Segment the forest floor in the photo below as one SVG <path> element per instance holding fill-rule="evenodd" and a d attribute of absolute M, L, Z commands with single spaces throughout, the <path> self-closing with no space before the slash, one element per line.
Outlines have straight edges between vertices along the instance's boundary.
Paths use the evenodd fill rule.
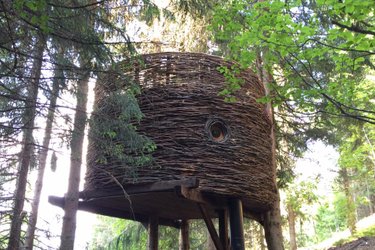
<path fill-rule="evenodd" d="M 329 250 L 371 250 L 375 249 L 375 237 L 362 237 L 358 239 L 347 243 L 340 246 L 329 248 Z"/>
<path fill-rule="evenodd" d="M 341 241 L 350 237 L 351 235 L 349 229 L 343 231 L 335 233 L 331 237 L 316 245 L 303 248 L 299 248 L 299 250 L 310 250 L 314 249 L 318 250 L 327 249 L 334 250 L 338 250 L 371 249 L 375 249 L 375 237 L 363 237 L 348 243 L 354 245 L 349 245 L 345 244 L 339 247 L 334 248 L 335 243 Z M 357 230 L 360 231 L 375 225 L 375 214 L 362 219 L 356 223 Z M 359 248 L 360 246 L 362 247 L 362 242 L 364 245 L 367 240 L 369 248 Z"/>

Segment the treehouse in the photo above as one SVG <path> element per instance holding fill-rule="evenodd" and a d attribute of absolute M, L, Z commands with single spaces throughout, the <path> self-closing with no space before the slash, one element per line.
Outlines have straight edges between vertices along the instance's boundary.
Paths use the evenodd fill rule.
<path fill-rule="evenodd" d="M 135 220 L 146 223 L 155 229 L 155 223 L 170 226 L 179 227 L 188 219 L 204 219 L 217 249 L 243 249 L 243 238 L 235 242 L 236 238 L 241 238 L 242 216 L 256 217 L 269 210 L 276 199 L 277 195 L 274 179 L 271 121 L 265 105 L 256 101 L 265 95 L 264 87 L 253 72 L 249 70 L 236 70 L 233 78 L 223 72 L 236 68 L 236 64 L 214 56 L 190 53 L 159 53 L 144 55 L 137 59 L 127 61 L 118 65 L 124 74 L 105 74 L 99 77 L 96 89 L 96 100 L 92 119 L 99 125 L 109 121 L 120 121 L 109 131 L 98 133 L 91 127 L 85 188 L 80 194 L 79 209 L 105 215 Z M 131 90 L 131 86 L 139 86 L 140 92 L 132 92 L 143 115 L 143 119 L 135 119 L 122 114 L 125 107 L 127 113 L 138 109 L 133 104 L 130 96 L 114 104 L 109 101 L 127 93 Z M 240 85 L 240 89 L 233 92 L 229 102 L 222 96 L 230 94 L 224 90 L 230 85 L 235 89 Z M 211 218 L 219 218 L 220 229 L 219 236 L 213 226 Z M 227 230 L 228 214 L 230 219 L 232 243 L 229 243 Z M 121 158 L 118 154 L 124 153 L 128 158 Z M 136 126 L 135 134 L 128 132 Z M 136 141 L 142 141 L 142 146 L 136 145 Z M 122 123 L 128 130 L 121 130 Z M 61 205 L 63 200 L 53 202 Z M 124 138 L 123 144 L 118 137 Z"/>

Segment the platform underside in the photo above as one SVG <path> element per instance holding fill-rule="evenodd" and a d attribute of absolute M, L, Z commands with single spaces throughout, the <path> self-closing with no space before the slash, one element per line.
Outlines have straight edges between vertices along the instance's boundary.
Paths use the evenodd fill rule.
<path fill-rule="evenodd" d="M 159 217 L 159 224 L 164 225 L 179 227 L 181 220 L 192 219 L 203 219 L 202 206 L 210 218 L 218 218 L 219 212 L 227 209 L 228 200 L 234 198 L 205 193 L 199 190 L 199 181 L 193 178 L 190 179 L 175 181 L 168 181 L 142 185 L 133 185 L 115 190 L 97 190 L 85 191 L 80 193 L 79 210 L 87 211 L 103 215 L 134 220 L 142 222 L 147 222 L 151 216 Z M 267 209 L 259 204 L 254 204 L 249 201 L 241 199 L 243 203 L 244 216 L 256 219 L 260 213 Z M 53 204 L 64 208 L 64 197 L 58 197 L 50 196 L 49 201 Z"/>

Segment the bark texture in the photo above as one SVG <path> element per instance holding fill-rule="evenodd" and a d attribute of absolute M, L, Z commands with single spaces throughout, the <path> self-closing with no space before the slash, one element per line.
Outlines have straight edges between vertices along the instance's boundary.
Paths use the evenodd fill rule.
<path fill-rule="evenodd" d="M 70 168 L 69 181 L 67 194 L 65 196 L 65 204 L 64 206 L 65 214 L 63 218 L 63 223 L 60 250 L 70 250 L 74 248 L 74 244 L 76 225 L 76 215 L 78 207 L 79 186 L 81 173 L 82 151 L 84 136 L 84 132 L 86 124 L 87 116 L 86 110 L 88 89 L 89 76 L 90 76 L 89 72 L 85 72 L 77 84 L 77 98 L 76 111 L 74 121 L 74 128 L 72 134 L 71 145 Z"/>
<path fill-rule="evenodd" d="M 271 210 L 263 214 L 263 219 L 265 234 L 267 245 L 269 250 L 284 250 L 283 242 L 282 227 L 281 221 L 280 204 L 280 196 L 277 188 L 276 171 L 276 146 L 275 127 L 275 123 L 272 105 L 268 102 L 266 109 L 266 113 L 267 113 L 272 124 L 272 128 L 271 135 L 273 156 L 272 161 L 273 171 L 273 182 L 277 190 L 277 198 L 274 202 Z M 262 81 L 265 89 L 266 95 L 270 95 L 270 90 L 268 86 L 273 80 L 272 76 L 264 67 L 263 59 L 260 54 L 257 59 L 257 65 L 259 77 Z"/>
<path fill-rule="evenodd" d="M 287 206 L 288 214 L 289 234 L 290 238 L 290 250 L 296 250 L 297 248 L 296 235 L 295 226 L 295 222 L 296 216 L 292 206 L 290 205 Z"/>
<path fill-rule="evenodd" d="M 25 103 L 24 126 L 22 148 L 20 155 L 20 166 L 19 164 L 17 183 L 15 193 L 15 199 L 12 218 L 11 227 L 8 245 L 8 250 L 18 250 L 20 246 L 21 228 L 24 211 L 23 211 L 29 166 L 31 161 L 31 155 L 34 145 L 33 134 L 36 111 L 37 100 L 40 76 L 41 76 L 41 69 L 43 61 L 43 54 L 46 42 L 42 34 L 39 34 L 35 46 L 34 59 L 30 76 L 30 83 L 27 88 L 27 95 Z"/>
<path fill-rule="evenodd" d="M 341 170 L 344 192 L 345 194 L 347 206 L 347 225 L 352 235 L 356 232 L 356 213 L 355 206 L 350 186 L 350 181 L 348 171 L 344 166 Z"/>
<path fill-rule="evenodd" d="M 274 208 L 270 211 L 264 214 L 264 224 L 265 236 L 267 244 L 268 249 L 271 250 L 282 250 L 284 249 L 283 242 L 283 237 L 281 228 L 281 224 L 280 205 L 280 201 L 276 201 L 274 205 Z"/>
<path fill-rule="evenodd" d="M 46 122 L 45 133 L 43 141 L 42 147 L 39 153 L 39 165 L 37 178 L 34 189 L 34 196 L 31 205 L 31 212 L 29 218 L 29 222 L 26 234 L 24 249 L 33 249 L 34 240 L 37 221 L 39 208 L 40 198 L 43 186 L 43 179 L 46 165 L 46 161 L 51 137 L 52 127 L 55 115 L 57 97 L 58 97 L 61 81 L 63 78 L 63 74 L 61 70 L 57 69 L 55 71 L 54 77 L 50 102 Z"/>

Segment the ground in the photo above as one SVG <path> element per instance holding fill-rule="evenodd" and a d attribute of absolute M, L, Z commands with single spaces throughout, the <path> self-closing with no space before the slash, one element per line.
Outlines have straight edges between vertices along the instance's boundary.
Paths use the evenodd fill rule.
<path fill-rule="evenodd" d="M 375 249 L 375 237 L 363 237 L 354 241 L 346 243 L 341 246 L 333 247 L 334 248 L 329 248 L 329 250 L 371 250 Z"/>

